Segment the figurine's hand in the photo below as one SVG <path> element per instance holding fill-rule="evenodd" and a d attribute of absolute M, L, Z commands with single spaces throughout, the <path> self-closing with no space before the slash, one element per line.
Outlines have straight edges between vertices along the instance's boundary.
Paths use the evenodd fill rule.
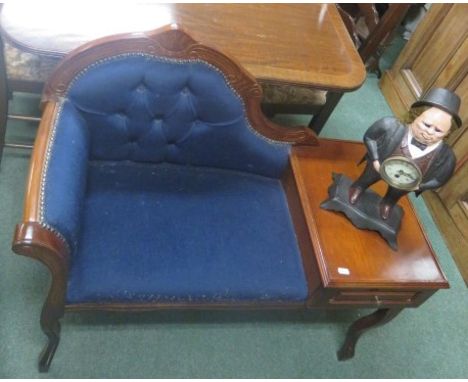
<path fill-rule="evenodd" d="M 380 162 L 378 160 L 374 160 L 376 161 L 373 161 L 373 165 L 374 169 L 378 172 L 380 172 Z"/>

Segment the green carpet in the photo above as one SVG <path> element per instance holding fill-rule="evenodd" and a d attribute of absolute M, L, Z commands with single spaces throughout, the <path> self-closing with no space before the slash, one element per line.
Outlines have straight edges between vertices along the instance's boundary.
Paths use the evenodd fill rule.
<path fill-rule="evenodd" d="M 302 312 L 171 312 L 136 314 L 67 314 L 62 321 L 62 338 L 50 372 L 44 376 L 37 372 L 37 357 L 46 340 L 39 327 L 40 310 L 48 288 L 48 273 L 39 263 L 12 254 L 10 246 L 14 225 L 21 220 L 24 187 L 29 161 L 29 152 L 5 148 L 0 173 L 0 322 L 0 377 L 15 378 L 123 378 L 232 378 L 455 378 L 468 376 L 468 340 L 468 308 L 467 289 L 422 199 L 412 199 L 452 288 L 438 292 L 418 309 L 406 309 L 391 323 L 366 333 L 358 344 L 355 358 L 345 362 L 337 362 L 336 353 L 342 342 L 349 323 L 370 311 Z M 368 126 L 378 118 L 392 114 L 378 88 L 378 80 L 370 75 L 360 90 L 344 96 L 323 131 L 323 136 L 359 140 Z M 10 122 L 8 136 L 31 137 L 35 130 L 30 125 Z M 26 108 L 38 100 L 17 96 L 11 107 Z M 308 117 L 278 117 L 298 123 L 307 123 Z"/>

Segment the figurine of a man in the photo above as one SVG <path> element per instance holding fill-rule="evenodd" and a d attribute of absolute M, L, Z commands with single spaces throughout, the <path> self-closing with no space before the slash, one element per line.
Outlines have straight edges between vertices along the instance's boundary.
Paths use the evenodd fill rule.
<path fill-rule="evenodd" d="M 367 148 L 367 164 L 361 176 L 349 187 L 349 203 L 356 204 L 365 189 L 381 179 L 380 171 L 382 162 L 386 159 L 393 156 L 402 156 L 410 159 L 419 169 L 422 176 L 421 182 L 415 191 L 417 195 L 426 190 L 438 188 L 448 181 L 454 171 L 456 159 L 451 148 L 442 139 L 450 132 L 452 125 L 461 127 L 461 120 L 458 114 L 461 99 L 454 93 L 444 88 L 433 88 L 425 96 L 411 106 L 410 115 L 413 114 L 407 126 L 395 118 L 387 117 L 377 121 L 367 130 L 364 136 L 364 142 Z M 393 207 L 403 195 L 408 194 L 408 190 L 395 188 L 389 185 L 387 191 L 380 204 L 379 209 L 381 218 L 385 220 L 390 216 Z"/>

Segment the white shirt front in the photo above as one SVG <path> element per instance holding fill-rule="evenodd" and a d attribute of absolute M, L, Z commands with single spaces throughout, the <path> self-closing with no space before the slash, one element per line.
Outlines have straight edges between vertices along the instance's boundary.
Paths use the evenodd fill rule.
<path fill-rule="evenodd" d="M 428 146 L 423 150 L 412 144 L 411 143 L 413 136 L 410 129 L 408 129 L 407 140 L 407 142 L 408 148 L 412 158 L 418 158 L 428 154 L 429 153 L 436 149 L 442 142 L 443 141 L 440 141 L 432 145 Z"/>

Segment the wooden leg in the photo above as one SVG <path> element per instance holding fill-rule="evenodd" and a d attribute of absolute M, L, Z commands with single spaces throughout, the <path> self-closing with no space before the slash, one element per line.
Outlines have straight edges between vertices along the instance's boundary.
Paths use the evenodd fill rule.
<path fill-rule="evenodd" d="M 62 315 L 54 309 L 50 307 L 46 304 L 43 309 L 41 316 L 41 328 L 48 338 L 48 342 L 42 351 L 39 358 L 39 372 L 48 372 L 51 363 L 59 343 L 60 337 L 60 329 L 61 329 L 59 321 Z"/>
<path fill-rule="evenodd" d="M 319 135 L 329 117 L 340 100 L 343 94 L 344 93 L 333 92 L 329 91 L 327 94 L 327 99 L 325 105 L 321 109 L 318 114 L 314 115 L 314 116 L 308 126 L 318 135 Z"/>
<path fill-rule="evenodd" d="M 403 308 L 393 308 L 391 309 L 379 309 L 373 313 L 357 320 L 349 327 L 345 341 L 341 349 L 337 352 L 338 360 L 343 361 L 354 357 L 356 343 L 361 335 L 368 330 L 374 327 L 380 326 L 388 322 L 398 315 Z"/>
<path fill-rule="evenodd" d="M 14 236 L 12 247 L 13 251 L 19 255 L 29 257 L 39 261 L 48 268 L 52 277 L 48 294 L 43 307 L 40 319 L 40 323 L 42 330 L 48 338 L 48 342 L 41 354 L 39 360 L 39 371 L 47 373 L 60 340 L 60 325 L 59 320 L 63 317 L 65 310 L 65 299 L 67 287 L 69 259 L 69 251 L 64 242 L 52 231 L 35 222 L 28 222 L 17 226 Z"/>
<path fill-rule="evenodd" d="M 411 5 L 412 4 L 390 4 L 388 9 L 372 32 L 359 48 L 359 53 L 364 63 L 366 63 L 371 56 L 375 55 L 379 47 L 385 45 L 386 41 L 390 41 L 394 34 L 397 28 L 401 23 Z M 377 56 L 377 68 L 379 67 L 378 64 L 380 57 L 380 53 Z"/>

